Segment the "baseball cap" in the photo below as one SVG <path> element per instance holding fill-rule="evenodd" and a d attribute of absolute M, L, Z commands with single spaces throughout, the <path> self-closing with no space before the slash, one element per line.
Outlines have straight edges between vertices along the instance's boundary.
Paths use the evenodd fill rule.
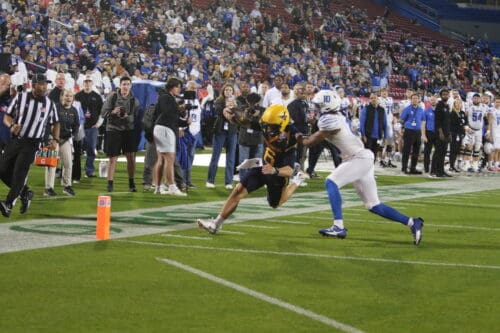
<path fill-rule="evenodd" d="M 90 75 L 86 75 L 83 81 L 85 82 L 86 81 L 93 81 L 92 77 Z"/>
<path fill-rule="evenodd" d="M 45 74 L 34 74 L 32 78 L 31 79 L 32 84 L 37 83 L 51 83 L 51 81 L 46 78 Z"/>

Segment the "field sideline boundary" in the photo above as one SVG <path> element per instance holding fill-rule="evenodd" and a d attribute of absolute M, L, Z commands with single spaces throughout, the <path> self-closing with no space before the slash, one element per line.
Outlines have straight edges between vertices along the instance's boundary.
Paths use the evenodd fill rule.
<path fill-rule="evenodd" d="M 112 213 L 111 220 L 113 229 L 111 235 L 111 239 L 115 239 L 168 232 L 178 230 L 195 228 L 195 218 L 204 218 L 216 215 L 224 201 L 217 201 L 142 209 Z M 57 228 L 85 228 L 90 231 L 95 225 L 95 214 L 58 219 L 39 219 L 0 224 L 0 253 L 16 252 L 25 250 L 61 246 L 96 241 L 94 233 L 90 232 L 78 235 L 68 234 L 58 234 L 15 231 L 19 229 L 35 230 L 52 227 Z M 499 189 L 500 185 L 490 177 L 472 177 L 440 181 L 379 187 L 379 195 L 382 202 L 395 202 L 403 200 L 462 194 Z M 234 216 L 229 219 L 227 223 L 233 223 L 274 218 L 330 210 L 325 191 L 297 193 L 285 204 L 285 208 L 273 210 L 269 208 L 265 198 L 251 198 L 242 200 Z M 362 205 L 354 189 L 342 189 L 344 208 Z M 142 219 L 147 222 L 142 224 L 131 223 L 135 219 Z M 170 222 L 179 224 L 169 225 L 159 225 L 160 222 Z M 257 217 L 255 211 L 259 212 Z"/>

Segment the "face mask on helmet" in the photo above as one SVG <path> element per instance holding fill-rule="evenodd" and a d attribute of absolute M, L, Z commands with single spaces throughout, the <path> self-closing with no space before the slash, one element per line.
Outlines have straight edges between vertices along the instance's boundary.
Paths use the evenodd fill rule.
<path fill-rule="evenodd" d="M 261 123 L 262 130 L 264 135 L 266 138 L 270 138 L 277 137 L 280 133 L 280 125 L 274 124 Z"/>

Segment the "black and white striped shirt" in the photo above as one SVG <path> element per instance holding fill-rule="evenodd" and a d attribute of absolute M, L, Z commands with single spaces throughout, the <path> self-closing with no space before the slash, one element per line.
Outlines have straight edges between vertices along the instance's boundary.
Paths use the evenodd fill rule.
<path fill-rule="evenodd" d="M 13 118 L 13 123 L 22 125 L 22 128 L 17 138 L 42 139 L 44 134 L 47 124 L 53 124 L 59 122 L 59 118 L 54 104 L 48 97 L 44 97 L 41 99 L 36 99 L 31 92 L 24 92 L 17 95 L 12 101 L 6 113 Z"/>

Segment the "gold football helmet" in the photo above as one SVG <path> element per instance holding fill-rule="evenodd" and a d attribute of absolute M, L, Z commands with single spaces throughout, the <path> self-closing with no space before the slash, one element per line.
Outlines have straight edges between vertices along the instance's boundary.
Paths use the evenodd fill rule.
<path fill-rule="evenodd" d="M 260 121 L 263 132 L 265 137 L 273 137 L 278 135 L 286 129 L 290 122 L 290 115 L 287 108 L 282 105 L 271 105 L 266 109 L 261 117 Z"/>

